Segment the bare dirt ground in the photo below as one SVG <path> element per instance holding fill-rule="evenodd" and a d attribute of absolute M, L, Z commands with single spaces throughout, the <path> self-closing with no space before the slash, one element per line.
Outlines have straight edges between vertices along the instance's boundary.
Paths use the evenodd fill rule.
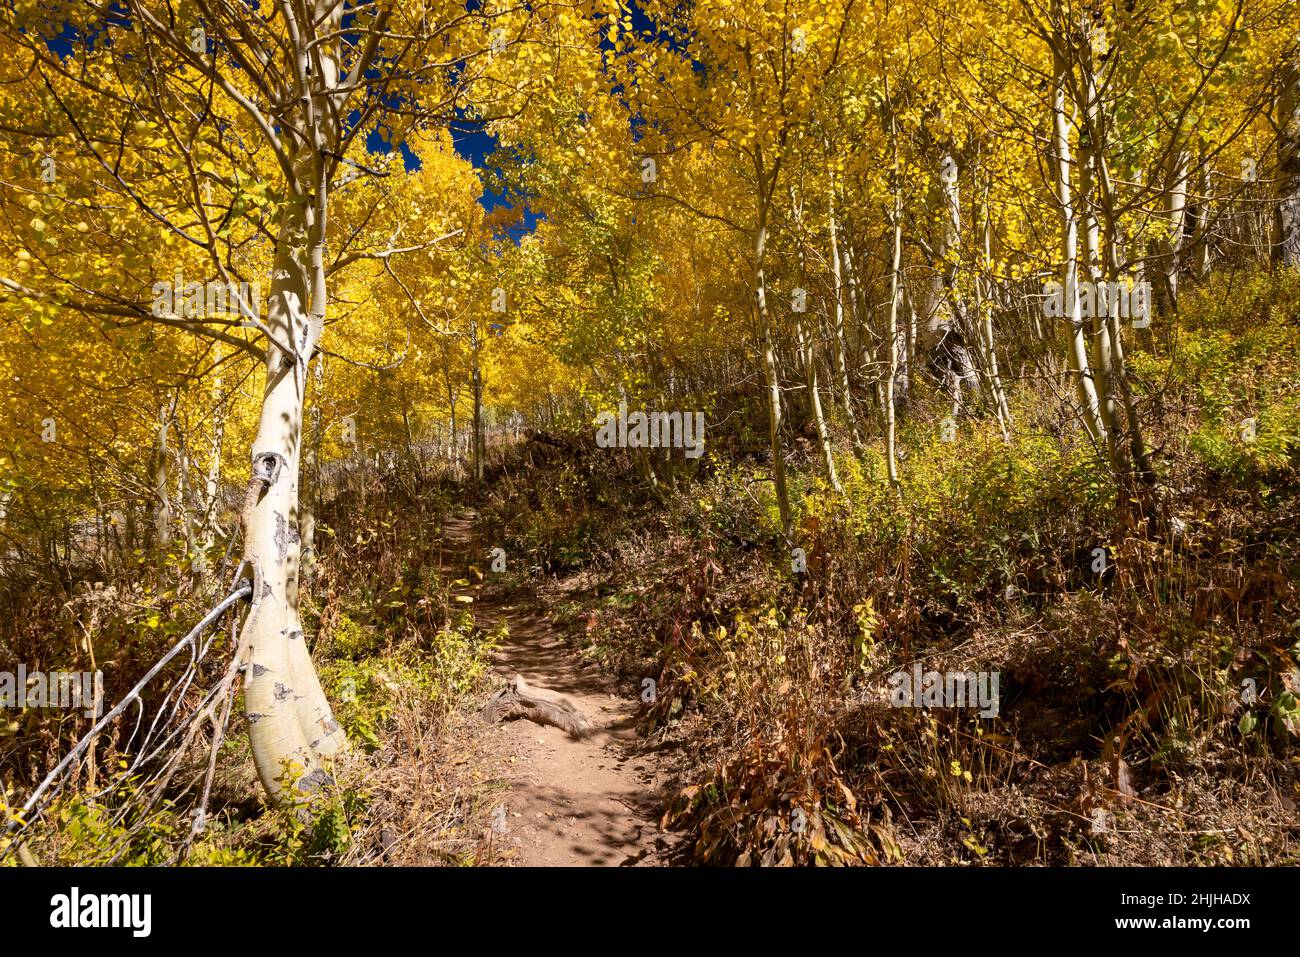
<path fill-rule="evenodd" d="M 563 633 L 539 611 L 505 596 L 492 586 L 490 573 L 482 588 L 461 588 L 461 593 L 473 593 L 476 625 L 490 632 L 505 624 L 509 634 L 493 657 L 493 688 L 499 687 L 517 673 L 530 684 L 563 695 L 592 722 L 594 733 L 579 741 L 560 730 L 521 719 L 494 725 L 483 723 L 477 750 L 485 781 L 500 788 L 492 798 L 491 859 L 514 866 L 651 866 L 664 864 L 671 847 L 670 835 L 659 831 L 659 770 L 654 753 L 637 751 L 640 739 L 635 727 L 636 701 L 619 694 L 613 680 L 578 658 L 564 641 Z M 450 572 L 462 578 L 471 564 L 487 569 L 486 549 L 477 540 L 472 512 L 447 518 L 443 526 Z"/>

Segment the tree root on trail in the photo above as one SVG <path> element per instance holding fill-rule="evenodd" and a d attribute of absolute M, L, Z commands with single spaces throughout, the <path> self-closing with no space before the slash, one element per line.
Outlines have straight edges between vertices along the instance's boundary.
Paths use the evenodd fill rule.
<path fill-rule="evenodd" d="M 540 724 L 553 726 L 565 731 L 574 739 L 581 739 L 590 734 L 593 729 L 591 722 L 568 700 L 552 692 L 528 685 L 517 673 L 506 685 L 491 696 L 482 709 L 482 716 L 490 723 L 525 718 Z"/>

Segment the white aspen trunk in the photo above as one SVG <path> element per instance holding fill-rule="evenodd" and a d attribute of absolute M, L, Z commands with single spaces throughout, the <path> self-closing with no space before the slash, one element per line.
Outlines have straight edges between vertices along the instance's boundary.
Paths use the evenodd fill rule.
<path fill-rule="evenodd" d="M 896 186 L 892 230 L 890 288 L 890 299 L 887 317 L 886 344 L 888 352 L 888 369 L 885 379 L 882 403 L 885 425 L 885 439 L 888 480 L 896 489 L 899 484 L 896 454 L 896 428 L 895 385 L 898 372 L 899 345 L 898 314 L 901 291 L 900 284 L 902 240 L 901 199 Z"/>
<path fill-rule="evenodd" d="M 301 503 L 302 512 L 300 554 L 301 566 L 300 575 L 304 581 L 311 581 L 317 569 L 315 544 L 316 511 L 322 500 L 322 473 L 320 455 L 325 429 L 322 410 L 324 374 L 324 355 L 317 355 L 312 366 L 313 399 L 311 437 L 303 474 L 306 478 L 306 492 Z"/>
<path fill-rule="evenodd" d="M 991 295 L 978 306 L 978 330 L 982 361 L 996 415 L 1004 440 L 1010 439 L 1010 414 L 1004 387 L 1001 380 L 996 351 L 993 323 L 993 302 Z M 987 199 L 987 188 L 986 184 L 983 223 L 983 251 L 984 269 L 989 286 L 993 288 L 992 269 L 990 210 Z"/>
<path fill-rule="evenodd" d="M 835 204 L 835 182 L 832 170 L 828 203 L 830 254 L 834 292 L 834 357 L 841 399 L 854 448 L 860 448 L 862 443 L 856 419 L 848 372 L 845 332 L 845 299 L 846 291 L 842 277 Z"/>
<path fill-rule="evenodd" d="M 225 428 L 226 405 L 220 372 L 214 378 L 212 393 L 216 400 L 213 431 L 209 449 L 209 459 L 204 485 L 204 512 L 201 529 L 201 546 L 206 564 L 215 545 L 216 517 L 220 493 L 221 467 Z M 216 354 L 219 362 L 221 355 L 220 346 Z"/>
<path fill-rule="evenodd" d="M 941 157 L 937 197 L 943 208 L 942 224 L 934 248 L 935 261 L 928 292 L 927 315 L 927 331 L 932 348 L 937 348 L 953 400 L 954 413 L 960 408 L 962 389 L 978 385 L 966 343 L 966 311 L 957 285 L 958 279 L 957 268 L 952 258 L 959 245 L 961 232 L 961 212 L 956 160 L 952 155 Z"/>
<path fill-rule="evenodd" d="M 1117 434 L 1114 438 L 1112 463 L 1117 470 L 1127 470 L 1132 463 L 1142 481 L 1150 485 L 1154 477 L 1146 447 L 1139 411 L 1127 375 L 1121 332 L 1120 302 L 1117 295 L 1109 303 L 1104 332 L 1110 348 L 1112 388 L 1118 393 L 1117 399 L 1122 407 L 1127 428 L 1127 452 Z M 1104 245 L 1109 282 L 1118 283 L 1123 279 L 1125 238 L 1121 234 L 1118 219 L 1118 202 L 1104 148 L 1106 140 L 1104 133 L 1108 119 L 1103 104 L 1099 103 L 1096 129 L 1100 130 L 1091 166 L 1096 182 L 1098 204 L 1104 216 Z M 1120 427 L 1117 412 L 1116 431 Z"/>
<path fill-rule="evenodd" d="M 1146 446 L 1142 424 L 1136 400 L 1127 377 L 1125 355 L 1122 342 L 1118 296 L 1108 310 L 1105 333 L 1109 341 L 1112 363 L 1112 381 L 1117 387 L 1127 426 L 1128 448 L 1126 455 L 1122 447 L 1116 449 L 1115 460 L 1116 468 L 1126 468 L 1130 462 L 1134 465 L 1140 478 L 1149 484 L 1155 479 Z M 1115 213 L 1116 203 L 1108 168 L 1103 155 L 1099 157 L 1098 166 L 1100 195 L 1106 214 L 1106 251 L 1109 275 L 1112 282 L 1119 282 L 1122 276 L 1121 241 Z"/>
<path fill-rule="evenodd" d="M 819 447 L 830 484 L 837 493 L 843 493 L 834 462 L 832 445 L 821 402 L 815 340 L 813 333 L 804 322 L 802 313 L 794 312 L 797 343 L 805 369 L 805 384 L 809 394 L 809 407 L 818 439 Z M 806 280 L 806 249 L 803 243 L 802 218 L 802 200 L 792 193 L 792 202 L 796 234 L 800 237 L 799 254 L 799 282 L 802 287 Z"/>
<path fill-rule="evenodd" d="M 306 361 L 284 353 L 275 343 L 268 343 L 265 387 L 258 431 L 252 447 L 253 474 L 244 508 L 245 561 L 253 572 L 256 591 L 241 639 L 247 654 L 245 701 L 251 747 L 260 780 L 272 799 L 283 799 L 287 790 L 311 790 L 329 781 L 311 742 L 337 732 L 337 725 L 308 728 L 300 720 L 298 702 L 307 690 L 301 685 L 305 640 L 296 609 L 300 544 L 297 508 L 299 455 L 306 373 Z M 296 255 L 305 245 L 305 197 L 291 202 L 282 224 L 268 306 L 267 325 L 278 341 L 309 351 L 315 344 L 306 310 L 305 265 Z"/>
<path fill-rule="evenodd" d="M 1277 238 L 1274 248 L 1274 258 L 1284 266 L 1300 267 L 1300 62 L 1292 62 L 1283 79 L 1281 95 L 1278 102 L 1279 132 L 1276 149 L 1278 170 L 1276 175 L 1278 195 L 1276 222 Z"/>
<path fill-rule="evenodd" d="M 196 529 L 201 519 L 202 505 L 198 500 L 190 476 L 190 461 L 187 436 L 181 433 L 178 451 L 178 466 L 179 496 L 182 507 L 181 528 L 187 556 L 191 566 L 191 581 L 194 588 L 201 592 L 206 586 L 206 576 L 200 554 Z"/>
<path fill-rule="evenodd" d="M 892 193 L 890 295 L 886 326 L 887 368 L 881 404 L 884 418 L 887 474 L 891 487 L 898 491 L 899 485 L 896 452 L 896 404 L 895 393 L 899 371 L 899 339 L 898 316 L 901 292 L 902 234 L 902 200 L 896 120 L 892 107 L 889 112 L 889 128 L 892 164 L 891 173 Z M 906 343 L 902 351 L 906 359 Z"/>
<path fill-rule="evenodd" d="M 310 59 L 304 40 L 291 21 L 290 50 L 294 75 L 307 84 L 298 118 L 313 142 L 294 150 L 298 189 L 289 194 L 277 238 L 266 323 L 272 335 L 267 343 L 266 378 L 258 428 L 251 451 L 253 473 L 243 506 L 244 562 L 254 578 L 253 600 L 240 640 L 246 657 L 245 702 L 252 751 L 259 778 L 273 801 L 314 790 L 332 780 L 322 762 L 346 744 L 341 728 L 333 717 L 310 658 L 298 610 L 298 581 L 301 553 L 299 501 L 299 476 L 308 367 L 323 329 L 326 308 L 325 243 L 328 234 L 326 152 L 337 136 L 323 91 L 333 91 L 338 81 L 337 41 L 322 45 Z M 341 23 L 342 4 L 336 0 L 320 0 L 309 8 L 322 36 L 335 32 Z M 312 78 L 311 63 L 318 64 L 320 76 Z"/>
<path fill-rule="evenodd" d="M 152 527 L 156 579 L 154 584 L 159 595 L 166 590 L 168 584 L 167 567 L 167 556 L 172 540 L 172 510 L 168 467 L 169 451 L 169 430 L 168 411 L 165 405 L 160 407 L 156 440 L 150 467 L 150 472 L 155 500 L 153 512 Z"/>
<path fill-rule="evenodd" d="M 944 332 L 951 327 L 951 317 L 944 289 L 943 258 L 946 253 L 947 239 L 949 232 L 947 205 L 944 191 L 940 188 L 931 192 L 929 201 L 932 211 L 936 201 L 945 205 L 944 223 L 934 241 L 933 250 L 934 260 L 931 264 L 929 280 L 925 288 L 924 308 L 926 348 L 938 343 Z"/>
<path fill-rule="evenodd" d="M 153 528 L 154 545 L 161 555 L 170 547 L 171 540 L 172 510 L 168 469 L 169 447 L 169 426 L 167 410 L 164 406 L 159 412 L 159 420 L 153 457 L 151 465 L 151 475 L 155 497 Z"/>
<path fill-rule="evenodd" d="M 818 437 L 819 446 L 830 483 L 837 493 L 843 492 L 835 467 L 831 442 L 820 397 L 816 358 L 813 337 L 805 326 L 799 314 L 795 314 L 796 333 L 805 368 L 805 380 L 810 399 L 810 410 Z"/>
<path fill-rule="evenodd" d="M 414 476 L 418 480 L 422 473 L 422 465 L 416 450 L 414 427 L 410 413 L 410 405 L 405 384 L 402 385 L 402 414 L 406 455 Z"/>
<path fill-rule="evenodd" d="M 1105 332 L 1109 342 L 1114 365 L 1112 378 L 1118 387 L 1120 401 L 1124 409 L 1128 435 L 1128 447 L 1127 452 L 1118 444 L 1113 456 L 1117 468 L 1127 468 L 1130 461 L 1135 465 L 1139 476 L 1149 483 L 1154 477 L 1149 458 L 1138 408 L 1127 377 L 1121 334 L 1121 325 L 1118 303 L 1112 303 L 1108 317 Z M 1120 278 L 1117 263 L 1112 262 L 1111 275 L 1116 281 Z"/>
<path fill-rule="evenodd" d="M 1160 261 L 1162 284 L 1161 294 L 1165 312 L 1173 311 L 1176 305 L 1187 208 L 1188 152 L 1184 149 L 1177 149 L 1171 152 L 1165 178 L 1168 185 L 1165 198 L 1165 217 L 1168 234 L 1160 243 Z"/>
<path fill-rule="evenodd" d="M 900 274 L 899 278 L 900 290 L 900 309 L 905 304 L 905 322 L 900 332 L 898 346 L 898 372 L 895 379 L 895 391 L 898 403 L 907 404 L 910 393 L 910 369 L 915 361 L 918 336 L 918 317 L 912 292 Z"/>
<path fill-rule="evenodd" d="M 841 247 L 841 268 L 847 285 L 850 322 L 850 326 L 846 331 L 846 344 L 849 349 L 848 362 L 854 368 L 859 368 L 862 355 L 862 333 L 864 326 L 868 324 L 870 319 L 870 311 L 862 298 L 863 294 L 857 276 L 852 238 L 846 231 Z"/>
<path fill-rule="evenodd" d="M 309 244 L 310 313 L 300 352 L 299 370 L 303 387 L 300 397 L 299 420 L 301 424 L 301 403 L 305 398 L 308 366 L 323 333 L 327 306 L 326 247 L 328 236 L 328 182 L 323 153 L 327 145 L 335 142 L 337 134 L 325 96 L 311 104 L 317 141 L 314 168 L 314 208 L 309 205 Z M 292 678 L 296 689 L 295 710 L 306 739 L 317 758 L 328 758 L 346 747 L 346 739 L 341 727 L 335 719 L 310 656 L 300 618 L 298 594 L 299 578 L 295 572 L 288 578 L 289 614 L 289 653 Z M 332 42 L 320 48 L 315 57 L 319 65 L 323 90 L 335 90 L 341 77 L 336 43 Z M 314 20 L 322 25 L 322 36 L 339 28 L 342 18 L 343 0 L 316 0 Z M 300 470 L 296 465 L 292 472 L 294 507 L 298 504 Z M 296 560 L 291 568 L 296 572 L 300 564 Z M 308 59 L 304 52 L 304 67 Z"/>
<path fill-rule="evenodd" d="M 1078 288 L 1077 215 L 1073 202 L 1070 176 L 1071 152 L 1069 133 L 1070 122 L 1066 112 L 1066 64 L 1058 53 L 1054 55 L 1056 73 L 1052 88 L 1053 140 L 1057 181 L 1057 196 L 1061 214 L 1061 248 L 1064 274 L 1063 317 L 1070 325 L 1070 352 L 1071 368 L 1081 419 L 1093 442 L 1102 444 L 1106 437 L 1100 416 L 1098 400 L 1089 365 L 1086 333 L 1082 320 Z"/>
<path fill-rule="evenodd" d="M 1084 94 L 1086 102 L 1075 107 L 1087 116 L 1086 135 L 1080 145 L 1080 191 L 1079 202 L 1084 218 L 1084 261 L 1093 292 L 1091 316 L 1084 317 L 1090 331 L 1090 364 L 1098 399 L 1098 413 L 1106 435 L 1108 455 L 1112 462 L 1116 462 L 1119 449 L 1116 436 L 1117 414 L 1112 367 L 1113 363 L 1110 337 L 1105 328 L 1110 310 L 1104 313 L 1100 307 L 1099 296 L 1105 282 L 1100 249 L 1100 227 L 1096 213 L 1096 199 L 1098 160 L 1098 145 L 1091 138 L 1099 133 L 1104 118 L 1098 102 L 1096 84 L 1090 61 L 1085 63 Z M 1110 304 L 1111 309 L 1118 307 L 1116 302 Z"/>

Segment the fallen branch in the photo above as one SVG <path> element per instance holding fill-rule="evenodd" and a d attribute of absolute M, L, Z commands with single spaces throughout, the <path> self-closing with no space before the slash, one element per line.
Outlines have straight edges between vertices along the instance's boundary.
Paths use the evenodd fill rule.
<path fill-rule="evenodd" d="M 506 685 L 491 696 L 482 710 L 483 717 L 490 723 L 526 718 L 536 723 L 560 728 L 576 739 L 583 739 L 593 730 L 591 722 L 568 700 L 551 692 L 528 685 L 517 673 Z"/>
<path fill-rule="evenodd" d="M 98 734 L 134 703 L 143 711 L 141 692 L 183 649 L 190 648 L 191 661 L 180 682 L 186 688 L 193 677 L 193 670 L 206 653 L 212 642 L 205 643 L 199 651 L 196 645 L 197 639 L 234 604 L 251 596 L 253 584 L 244 579 L 184 637 L 172 646 L 114 707 L 100 717 L 90 730 L 37 786 L 17 814 L 13 814 L 1 833 L 5 836 L 25 828 L 38 815 L 53 796 L 57 794 L 72 767 L 85 753 Z M 141 750 L 147 749 L 157 727 L 156 719 Z M 143 761 L 138 757 L 127 771 L 134 771 Z M 187 727 L 195 718 L 191 718 L 180 727 Z M 170 699 L 175 690 L 174 686 L 165 700 Z"/>

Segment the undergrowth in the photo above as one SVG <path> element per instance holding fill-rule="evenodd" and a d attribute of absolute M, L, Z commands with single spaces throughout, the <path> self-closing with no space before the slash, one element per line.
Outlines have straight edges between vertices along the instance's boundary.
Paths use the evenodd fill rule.
<path fill-rule="evenodd" d="M 527 508 L 508 495 L 494 497 L 485 517 L 542 572 L 537 592 L 572 629 L 581 652 L 619 672 L 640 700 L 651 746 L 670 743 L 685 755 L 663 822 L 684 832 L 690 857 L 706 863 L 1297 863 L 1300 604 L 1297 600 L 1300 480 L 1300 276 L 1257 273 L 1220 277 L 1187 299 L 1165 338 L 1132 349 L 1131 362 L 1158 477 L 1151 487 L 1112 473 L 1076 430 L 1035 409 L 1056 408 L 1026 384 L 1013 389 L 1009 438 L 987 417 L 964 415 L 951 442 L 940 433 L 947 397 L 918 389 L 899 435 L 900 487 L 890 488 L 879 442 L 836 460 L 845 495 L 828 489 L 811 454 L 792 477 L 798 522 L 793 544 L 784 542 L 766 469 L 708 454 L 697 471 L 651 487 L 626 453 L 585 449 L 580 456 L 536 449 Z M 928 670 L 997 673 L 999 712 L 891 707 L 887 681 L 919 661 Z"/>

